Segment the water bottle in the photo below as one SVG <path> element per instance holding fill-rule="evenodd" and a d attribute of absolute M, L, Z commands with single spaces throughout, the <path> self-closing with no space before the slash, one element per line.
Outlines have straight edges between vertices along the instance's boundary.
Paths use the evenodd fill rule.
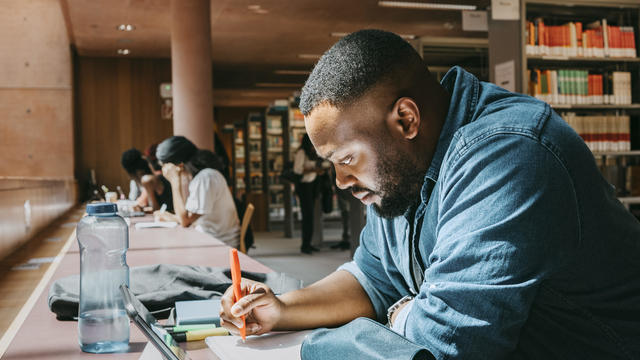
<path fill-rule="evenodd" d="M 112 203 L 88 204 L 87 209 L 88 215 L 79 222 L 77 228 L 77 238 L 80 250 L 80 287 L 78 321 L 78 329 L 79 343 L 82 351 L 93 353 L 104 353 L 123 352 L 128 350 L 129 336 L 129 320 L 125 310 L 122 296 L 119 289 L 120 284 L 129 284 L 129 268 L 126 262 L 126 252 L 128 248 L 128 227 L 124 219 L 117 215 L 117 205 Z"/>

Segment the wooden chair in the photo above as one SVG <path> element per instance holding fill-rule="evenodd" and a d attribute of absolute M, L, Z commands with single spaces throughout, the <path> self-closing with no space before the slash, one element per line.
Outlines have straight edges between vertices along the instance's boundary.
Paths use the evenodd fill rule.
<path fill-rule="evenodd" d="M 253 214 L 254 210 L 255 209 L 253 204 L 252 203 L 248 203 L 248 204 L 243 217 L 241 226 L 240 243 L 239 249 L 241 252 L 246 254 L 247 250 L 245 244 L 245 236 Z"/>

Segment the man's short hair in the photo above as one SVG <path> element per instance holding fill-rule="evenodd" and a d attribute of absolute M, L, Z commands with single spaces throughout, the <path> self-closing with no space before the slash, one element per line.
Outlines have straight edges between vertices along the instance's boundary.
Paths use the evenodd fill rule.
<path fill-rule="evenodd" d="M 323 103 L 327 103 L 340 108 L 353 102 L 365 94 L 367 90 L 387 79 L 391 79 L 400 71 L 405 71 L 413 65 L 422 61 L 419 55 L 411 45 L 396 34 L 386 31 L 370 29 L 357 31 L 344 37 L 331 47 L 319 60 L 303 87 L 300 102 L 300 110 L 306 116 L 317 106 Z"/>
<path fill-rule="evenodd" d="M 126 172 L 131 175 L 135 175 L 138 170 L 140 170 L 147 174 L 151 173 L 148 162 L 143 158 L 141 152 L 134 148 L 124 151 L 121 158 L 121 163 Z"/>

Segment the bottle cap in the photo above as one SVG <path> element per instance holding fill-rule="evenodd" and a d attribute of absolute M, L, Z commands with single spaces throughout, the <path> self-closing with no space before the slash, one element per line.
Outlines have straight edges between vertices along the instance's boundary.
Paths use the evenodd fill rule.
<path fill-rule="evenodd" d="M 117 213 L 117 204 L 113 203 L 93 203 L 87 205 L 87 209 L 86 210 L 88 215 L 98 215 L 102 214 L 104 215 L 109 214 L 113 214 Z"/>

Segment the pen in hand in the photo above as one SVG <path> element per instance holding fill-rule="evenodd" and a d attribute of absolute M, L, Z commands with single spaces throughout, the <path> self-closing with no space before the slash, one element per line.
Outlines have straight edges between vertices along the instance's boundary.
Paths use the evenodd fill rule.
<path fill-rule="evenodd" d="M 232 282 L 234 297 L 234 304 L 242 298 L 241 281 L 241 272 L 238 254 L 237 249 L 233 248 L 230 251 L 230 263 Z M 243 342 L 246 340 L 246 324 L 245 317 L 243 314 L 241 317 L 242 321 L 242 325 L 239 329 Z"/>

